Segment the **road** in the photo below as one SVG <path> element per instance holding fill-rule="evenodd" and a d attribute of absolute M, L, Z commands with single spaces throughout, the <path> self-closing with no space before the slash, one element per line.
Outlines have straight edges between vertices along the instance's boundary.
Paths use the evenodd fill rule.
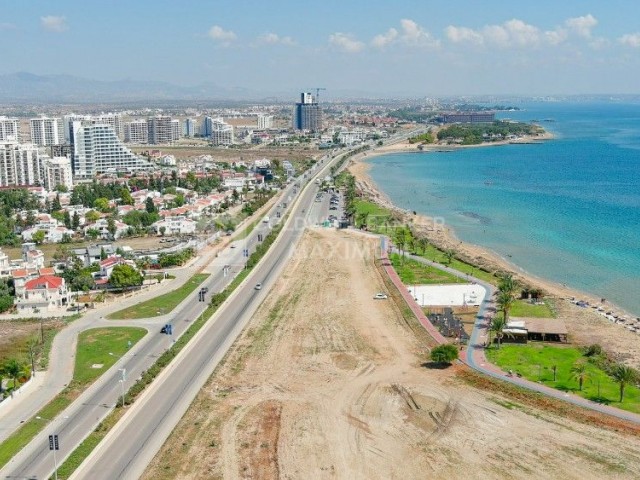
<path fill-rule="evenodd" d="M 197 302 L 197 290 L 170 314 L 151 320 L 143 320 L 133 323 L 152 328 L 151 332 L 128 354 L 123 357 L 95 383 L 90 387 L 70 406 L 57 417 L 0 471 L 0 478 L 47 478 L 53 471 L 53 458 L 48 449 L 48 435 L 54 433 L 60 436 L 60 450 L 57 455 L 58 463 L 72 452 L 77 445 L 100 423 L 113 408 L 119 398 L 121 390 L 119 369 L 124 368 L 127 372 L 125 386 L 127 390 L 155 361 L 188 327 L 191 321 L 199 316 L 205 309 L 209 302 Z M 260 222 L 246 239 L 236 241 L 215 258 L 205 270 L 213 273 L 202 285 L 209 288 L 209 294 L 222 290 L 245 265 L 243 250 L 253 251 L 258 242 L 257 237 L 259 233 L 265 235 L 273 225 L 281 220 L 277 218 L 276 211 L 280 210 L 276 204 L 268 213 L 270 220 L 269 224 Z M 169 320 L 173 325 L 173 336 L 159 334 L 160 326 Z M 122 325 L 120 321 L 108 321 L 94 318 L 90 326 L 98 326 L 106 322 L 111 326 Z M 292 184 L 283 192 L 283 199 L 294 198 Z M 231 265 L 231 275 L 223 276 L 223 265 Z M 68 347 L 61 352 L 68 355 L 71 349 Z M 151 295 L 159 295 L 158 290 Z M 134 303 L 141 301 L 139 296 Z"/>
<path fill-rule="evenodd" d="M 58 454 L 58 464 L 96 427 L 113 408 L 119 397 L 121 389 L 119 369 L 125 368 L 127 373 L 125 388 L 129 388 L 163 351 L 169 347 L 173 338 L 152 331 L 131 353 L 123 357 L 75 402 L 63 412 L 39 435 L 0 471 L 0 478 L 47 478 L 53 471 L 53 459 L 48 449 L 48 434 L 57 433 L 60 439 L 60 450 Z M 279 255 L 272 249 L 261 264 L 252 274 L 251 278 L 260 278 L 265 287 L 260 291 L 255 291 L 252 284 L 245 284 L 242 295 L 235 294 L 234 299 L 241 297 L 244 301 L 235 300 L 220 310 L 216 322 L 209 322 L 206 328 L 207 334 L 197 335 L 197 339 L 209 338 L 208 331 L 213 330 L 211 337 L 233 340 L 241 330 L 236 319 L 248 311 L 249 304 L 256 308 L 276 275 L 276 268 L 283 259 L 283 250 L 291 246 L 302 230 L 297 226 L 284 234 L 278 243 Z M 202 285 L 209 287 L 209 292 L 221 291 L 244 266 L 243 249 L 251 251 L 256 247 L 258 233 L 266 234 L 271 226 L 280 221 L 276 216 L 277 206 L 269 210 L 270 224 L 260 223 L 247 239 L 234 242 L 234 248 L 227 249 L 206 269 L 215 273 Z M 195 374 L 204 372 L 204 364 L 220 347 L 222 341 L 204 345 L 193 340 L 183 352 L 189 352 L 176 375 L 180 380 L 195 379 Z M 191 320 L 198 317 L 207 304 L 197 301 L 197 293 L 193 293 L 193 298 L 182 303 L 175 311 L 173 323 L 176 337 L 186 330 Z M 162 394 L 142 396 L 148 404 L 147 397 L 156 402 L 158 396 L 166 398 L 166 388 L 154 389 L 150 386 L 149 391 L 153 390 Z M 167 381 L 171 386 L 182 385 L 182 394 L 188 393 L 187 385 L 173 378 Z M 167 417 L 158 415 L 154 406 L 151 410 L 157 426 Z M 290 199 L 294 198 L 291 185 L 283 195 L 290 207 Z M 223 276 L 222 269 L 223 265 L 231 265 L 231 275 Z M 184 365 L 196 367 L 190 376 L 183 371 Z M 141 423 L 155 424 L 144 415 L 140 415 Z M 151 325 L 157 328 L 165 321 L 156 319 Z M 302 219 L 301 209 L 297 209 L 296 222 Z M 181 400 L 185 411 L 190 401 Z M 175 412 L 175 404 L 171 404 L 171 411 Z M 211 371 L 212 367 L 204 377 L 202 384 Z M 104 478 L 114 478 L 110 473 Z M 146 327 L 147 321 L 140 321 Z M 233 332 L 235 336 L 228 337 Z"/>

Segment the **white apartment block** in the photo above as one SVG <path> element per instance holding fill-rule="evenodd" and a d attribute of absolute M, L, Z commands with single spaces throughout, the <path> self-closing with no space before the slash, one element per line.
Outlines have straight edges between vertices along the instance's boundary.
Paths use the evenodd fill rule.
<path fill-rule="evenodd" d="M 234 143 L 234 131 L 233 126 L 224 122 L 222 118 L 213 118 L 207 117 L 210 127 L 210 131 L 209 135 L 213 144 L 216 145 L 230 145 Z"/>
<path fill-rule="evenodd" d="M 16 142 L 20 141 L 20 124 L 18 119 L 14 118 L 9 118 L 5 116 L 0 116 L 0 142 L 6 142 L 12 140 L 16 141 Z"/>
<path fill-rule="evenodd" d="M 272 128 L 273 124 L 273 116 L 264 114 L 258 114 L 257 119 L 257 128 L 260 129 L 268 129 Z"/>
<path fill-rule="evenodd" d="M 195 119 L 188 118 L 184 121 L 183 136 L 188 137 L 194 137 L 198 131 L 198 127 L 197 122 Z"/>
<path fill-rule="evenodd" d="M 43 163 L 37 146 L 30 144 L 19 144 L 16 142 L 4 142 L 0 144 L 0 187 L 11 186 L 19 186 L 36 185 L 41 183 L 43 179 Z"/>
<path fill-rule="evenodd" d="M 70 144 L 74 143 L 72 122 L 78 121 L 95 124 L 103 124 L 110 125 L 113 129 L 119 139 L 124 139 L 124 124 L 121 115 L 116 113 L 109 113 L 94 116 L 90 115 L 81 115 L 71 114 L 63 116 L 63 130 L 65 143 Z"/>
<path fill-rule="evenodd" d="M 169 116 L 158 115 L 154 117 L 150 117 L 147 121 L 148 125 L 148 142 L 151 144 L 168 144 L 174 142 L 172 118 Z"/>
<path fill-rule="evenodd" d="M 152 169 L 151 164 L 136 155 L 122 143 L 111 126 L 104 124 L 97 124 L 75 121 L 73 125 L 72 133 L 74 140 L 73 169 L 76 176 L 90 178 L 97 174 L 106 173 L 129 172 Z"/>
<path fill-rule="evenodd" d="M 59 185 L 65 185 L 70 191 L 73 187 L 73 181 L 71 161 L 69 158 L 65 157 L 44 158 L 44 186 L 48 191 L 52 191 Z"/>
<path fill-rule="evenodd" d="M 146 119 L 140 119 L 125 123 L 125 142 L 136 144 L 148 144 L 148 125 Z"/>
<path fill-rule="evenodd" d="M 58 145 L 62 143 L 63 132 L 61 120 L 57 118 L 51 118 L 42 116 L 42 117 L 30 119 L 31 137 L 31 143 L 40 146 L 47 146 Z"/>

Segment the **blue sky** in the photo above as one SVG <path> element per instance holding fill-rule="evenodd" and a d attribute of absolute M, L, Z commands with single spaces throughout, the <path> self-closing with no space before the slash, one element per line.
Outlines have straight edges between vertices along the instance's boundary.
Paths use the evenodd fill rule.
<path fill-rule="evenodd" d="M 398 93 L 421 95 L 487 94 L 640 93 L 636 79 L 640 76 L 640 20 L 637 0 L 538 0 L 534 1 L 508 0 L 389 1 L 333 0 L 307 2 L 283 0 L 169 1 L 70 1 L 0 0 L 0 36 L 3 46 L 0 74 L 24 71 L 40 74 L 68 74 L 102 80 L 130 79 L 167 81 L 179 85 L 194 85 L 206 82 L 269 92 L 324 86 L 330 91 L 349 90 L 383 94 Z"/>

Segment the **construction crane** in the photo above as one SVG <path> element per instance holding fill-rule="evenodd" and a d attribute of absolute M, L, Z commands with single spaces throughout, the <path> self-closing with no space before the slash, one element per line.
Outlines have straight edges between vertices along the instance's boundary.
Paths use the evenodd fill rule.
<path fill-rule="evenodd" d="M 320 93 L 318 93 L 322 90 L 324 90 L 326 91 L 327 89 L 323 87 L 317 87 L 315 88 L 316 92 L 316 103 L 320 104 L 319 99 L 319 97 Z"/>

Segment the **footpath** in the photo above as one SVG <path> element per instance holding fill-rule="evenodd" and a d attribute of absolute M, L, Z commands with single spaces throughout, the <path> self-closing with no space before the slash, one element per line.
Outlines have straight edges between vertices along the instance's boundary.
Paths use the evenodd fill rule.
<path fill-rule="evenodd" d="M 475 370 L 492 377 L 532 391 L 588 409 L 612 416 L 622 420 L 640 424 L 640 415 L 595 402 L 573 394 L 557 390 L 540 383 L 533 382 L 524 378 L 510 375 L 487 360 L 485 353 L 485 347 L 490 324 L 496 310 L 494 300 L 496 287 L 486 282 L 467 274 L 419 256 L 408 254 L 405 255 L 412 260 L 450 273 L 464 280 L 478 284 L 485 288 L 485 296 L 483 300 L 474 325 L 468 345 L 460 353 L 460 360 Z M 431 323 L 395 271 L 388 257 L 389 247 L 387 237 L 381 236 L 381 260 L 386 272 L 391 280 L 401 293 L 406 303 L 430 335 L 440 344 L 448 342 Z"/>

